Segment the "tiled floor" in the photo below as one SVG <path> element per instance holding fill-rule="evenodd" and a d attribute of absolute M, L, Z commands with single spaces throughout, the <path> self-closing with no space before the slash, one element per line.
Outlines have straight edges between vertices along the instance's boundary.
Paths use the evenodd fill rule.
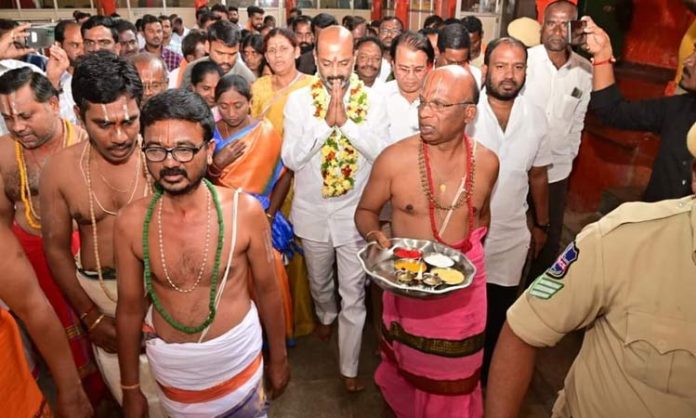
<path fill-rule="evenodd" d="M 373 381 L 374 372 L 380 359 L 375 355 L 377 344 L 369 314 L 365 328 L 360 361 L 360 374 L 367 386 L 365 391 L 355 394 L 347 394 L 339 377 L 338 366 L 337 333 L 335 331 L 331 342 L 322 342 L 314 336 L 309 336 L 298 339 L 297 345 L 289 350 L 289 359 L 291 367 L 291 380 L 283 396 L 272 402 L 269 418 L 381 418 L 383 403 L 379 391 Z M 582 342 L 582 333 L 578 332 L 565 337 L 556 347 L 542 350 L 537 357 L 536 371 L 519 418 L 544 418 L 549 417 L 557 392 L 562 386 L 563 380 Z M 596 214 L 578 214 L 567 212 L 563 240 L 566 244 L 587 223 L 596 220 Z M 52 401 L 54 397 L 54 388 L 44 369 L 40 383 L 42 387 Z M 105 406 L 98 416 L 108 418 L 120 417 L 119 411 L 112 406 Z"/>
<path fill-rule="evenodd" d="M 360 375 L 368 385 L 364 392 L 356 394 L 348 394 L 344 389 L 338 374 L 338 354 L 335 331 L 332 341 L 325 343 L 312 336 L 303 337 L 298 340 L 297 346 L 289 350 L 290 362 L 292 370 L 292 379 L 284 395 L 272 403 L 269 418 L 377 418 L 381 416 L 383 403 L 378 389 L 372 379 L 379 360 L 375 353 L 377 344 L 369 314 L 364 334 L 360 366 Z M 537 358 L 536 371 L 519 418 L 549 418 L 557 392 L 563 385 L 564 378 L 578 351 L 582 341 L 582 332 L 567 335 L 556 347 L 541 350 Z M 584 225 L 595 220 L 598 215 L 567 212 L 562 246 L 565 246 Z"/>
<path fill-rule="evenodd" d="M 367 384 L 367 390 L 357 394 L 350 394 L 345 391 L 338 375 L 338 355 L 335 331 L 331 342 L 323 342 L 312 336 L 300 338 L 296 347 L 289 350 L 290 362 L 292 370 L 291 382 L 283 396 L 273 402 L 270 413 L 270 418 L 380 418 L 382 411 L 382 399 L 372 377 L 379 361 L 375 353 L 376 339 L 372 328 L 368 322 L 365 329 L 361 355 L 360 374 Z M 537 361 L 537 369 L 520 418 L 544 418 L 549 416 L 556 392 L 562 385 L 562 381 L 579 347 L 581 336 L 569 335 L 555 348 L 542 350 Z"/>

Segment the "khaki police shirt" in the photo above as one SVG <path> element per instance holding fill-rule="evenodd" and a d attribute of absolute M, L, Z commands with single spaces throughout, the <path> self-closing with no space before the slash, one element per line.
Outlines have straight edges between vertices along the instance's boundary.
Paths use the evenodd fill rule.
<path fill-rule="evenodd" d="M 586 227 L 546 273 L 538 278 L 507 312 L 507 319 L 513 332 L 530 345 L 538 347 L 554 346 L 567 332 L 587 327 L 581 349 L 566 378 L 564 390 L 560 393 L 552 416 L 558 418 L 696 418 L 696 199 L 691 197 L 654 203 L 627 203 L 599 221 Z"/>

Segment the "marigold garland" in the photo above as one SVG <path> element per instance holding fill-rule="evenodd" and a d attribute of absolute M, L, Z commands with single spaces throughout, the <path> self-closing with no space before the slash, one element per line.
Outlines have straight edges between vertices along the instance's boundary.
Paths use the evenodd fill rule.
<path fill-rule="evenodd" d="M 322 196 L 326 198 L 341 196 L 353 189 L 355 181 L 354 175 L 357 170 L 358 153 L 348 139 L 336 126 L 333 130 L 321 149 L 322 160 L 321 165 L 321 171 L 323 179 Z M 346 106 L 346 116 L 357 125 L 365 121 L 367 115 L 368 103 L 367 93 L 362 82 L 358 79 L 356 75 L 352 75 L 350 81 L 349 100 Z M 314 107 L 314 117 L 325 119 L 330 97 L 321 79 L 317 78 L 311 87 L 311 95 Z"/>

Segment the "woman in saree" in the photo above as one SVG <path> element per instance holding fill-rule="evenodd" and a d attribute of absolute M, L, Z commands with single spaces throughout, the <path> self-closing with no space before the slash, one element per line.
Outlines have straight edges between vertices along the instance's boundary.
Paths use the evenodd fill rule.
<path fill-rule="evenodd" d="M 208 175 L 217 184 L 224 187 L 239 188 L 257 198 L 264 208 L 271 227 L 274 261 L 284 309 L 286 336 L 289 342 L 293 337 L 293 323 L 292 300 L 283 257 L 292 256 L 294 241 L 292 227 L 279 210 L 290 187 L 290 177 L 281 160 L 282 139 L 267 119 L 253 119 L 249 113 L 251 96 L 249 83 L 242 77 L 237 75 L 226 75 L 218 82 L 215 91 L 215 97 L 221 119 L 217 122 L 214 134 L 215 148 L 212 162 L 209 166 Z"/>
<path fill-rule="evenodd" d="M 259 78 L 252 84 L 252 100 L 251 113 L 252 117 L 268 119 L 282 138 L 284 131 L 284 109 L 289 94 L 311 84 L 315 78 L 298 71 L 296 67 L 296 59 L 300 54 L 299 44 L 293 32 L 283 28 L 277 28 L 270 31 L 264 41 L 264 57 L 272 70 L 273 74 Z M 314 330 L 315 322 L 312 302 L 309 286 L 307 269 L 303 258 L 301 254 L 296 253 L 287 266 L 287 270 L 292 291 L 294 307 L 295 335 L 297 337 L 309 334 Z M 282 212 L 285 216 L 289 215 L 293 194 L 291 189 L 282 207 Z"/>

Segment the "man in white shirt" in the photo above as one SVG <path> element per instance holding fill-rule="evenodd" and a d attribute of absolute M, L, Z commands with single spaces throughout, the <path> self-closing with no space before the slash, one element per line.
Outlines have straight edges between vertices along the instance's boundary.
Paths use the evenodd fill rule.
<path fill-rule="evenodd" d="M 549 142 L 552 156 L 552 166 L 548 169 L 549 191 L 549 222 L 547 243 L 532 265 L 527 282 L 529 283 L 544 272 L 554 262 L 560 251 L 560 243 L 569 178 L 573 161 L 578 154 L 586 111 L 589 103 L 592 90 L 592 67 L 589 61 L 572 51 L 568 43 L 567 22 L 577 19 L 577 7 L 568 1 L 556 1 L 545 8 L 541 37 L 542 44 L 529 49 L 529 54 L 526 86 L 522 92 L 525 97 L 545 111 L 546 115 Z"/>
<path fill-rule="evenodd" d="M 383 100 L 351 74 L 354 62 L 352 34 L 345 27 L 331 26 L 322 30 L 317 38 L 316 59 L 320 81 L 290 94 L 284 112 L 284 141 L 281 156 L 286 167 L 295 172 L 294 193 L 291 216 L 296 234 L 302 238 L 309 275 L 311 290 L 320 324 L 317 329 L 317 335 L 326 341 L 330 336 L 332 323 L 338 315 L 340 370 L 346 389 L 351 392 L 362 390 L 364 386 L 357 378 L 362 332 L 365 319 L 365 275 L 356 256 L 357 251 L 365 244 L 356 227 L 353 218 L 358 202 L 371 170 L 372 163 L 386 145 L 388 134 L 387 117 Z M 338 291 L 342 300 L 339 314 L 334 292 L 333 272 L 334 260 L 338 267 Z"/>
<path fill-rule="evenodd" d="M 481 88 L 481 70 L 477 67 L 470 64 L 470 46 L 471 48 L 469 33 L 463 24 L 459 23 L 453 23 L 444 26 L 439 32 L 437 40 L 437 45 L 439 52 L 436 67 L 448 65 L 459 65 L 469 70 L 474 78 L 479 88 Z"/>
<path fill-rule="evenodd" d="M 530 233 L 527 223 L 527 194 L 531 191 L 532 199 L 537 210 L 531 235 L 534 255 L 538 253 L 546 239 L 546 231 L 538 224 L 547 224 L 548 192 L 547 167 L 552 161 L 546 137 L 546 124 L 544 112 L 518 93 L 525 83 L 527 52 L 525 45 L 513 38 L 501 38 L 491 42 L 485 52 L 483 71 L 485 83 L 477 109 L 477 117 L 468 131 L 473 137 L 498 154 L 500 164 L 498 180 L 491 197 L 491 224 L 485 245 L 488 310 L 482 379 L 486 381 L 488 368 L 494 347 L 505 319 L 505 313 L 515 300 L 523 269 L 530 245 Z"/>
<path fill-rule="evenodd" d="M 382 19 L 379 28 L 379 37 L 387 52 L 383 58 L 379 76 L 379 80 L 386 82 L 389 78 L 392 72 L 391 62 L 393 58 L 390 53 L 393 40 L 403 32 L 403 24 L 400 19 L 394 16 L 387 16 Z"/>
<path fill-rule="evenodd" d="M 183 51 L 182 46 L 183 40 L 190 30 L 184 26 L 183 19 L 177 16 L 172 21 L 172 32 L 171 36 L 170 47 L 183 55 Z"/>
<path fill-rule="evenodd" d="M 389 145 L 414 134 L 419 131 L 418 118 L 418 107 L 420 103 L 419 96 L 422 91 L 425 78 L 432 68 L 434 59 L 434 50 L 426 36 L 412 31 L 408 31 L 403 33 L 393 41 L 392 46 L 393 67 L 395 79 L 386 83 L 379 91 L 384 98 L 387 106 L 387 113 L 389 121 Z"/>
<path fill-rule="evenodd" d="M 73 21 L 60 21 L 55 28 L 55 38 L 57 45 L 52 46 L 50 50 L 50 56 L 47 68 L 47 76 L 59 93 L 60 111 L 61 117 L 76 125 L 80 123 L 75 113 L 74 109 L 75 103 L 73 98 L 71 85 L 72 77 L 77 61 L 84 53 L 83 40 L 80 29 L 80 25 Z"/>

